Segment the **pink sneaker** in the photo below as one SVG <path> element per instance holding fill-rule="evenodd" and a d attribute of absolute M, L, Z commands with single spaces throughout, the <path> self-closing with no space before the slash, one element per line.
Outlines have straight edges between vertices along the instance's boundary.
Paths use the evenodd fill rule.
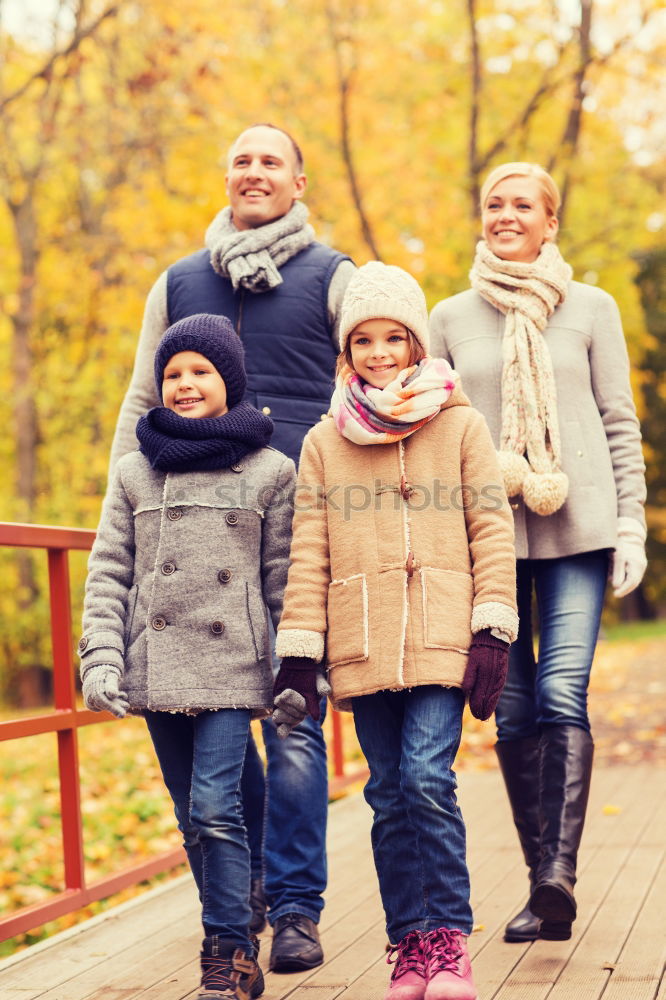
<path fill-rule="evenodd" d="M 423 945 L 423 937 L 419 931 L 414 930 L 409 932 L 397 945 L 392 946 L 387 957 L 387 964 L 395 964 L 384 1000 L 423 1000 L 425 994 L 426 984 Z"/>
<path fill-rule="evenodd" d="M 425 958 L 427 986 L 424 1000 L 478 1000 L 478 995 L 473 982 L 471 964 L 466 944 L 466 937 L 460 930 L 440 928 L 423 935 L 423 943 Z"/>

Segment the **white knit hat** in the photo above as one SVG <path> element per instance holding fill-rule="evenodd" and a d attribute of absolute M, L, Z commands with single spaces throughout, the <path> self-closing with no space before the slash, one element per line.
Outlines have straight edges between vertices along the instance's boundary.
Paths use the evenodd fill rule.
<path fill-rule="evenodd" d="M 427 355 L 429 347 L 428 311 L 424 294 L 417 282 L 411 275 L 399 267 L 372 260 L 356 270 L 346 289 L 342 304 L 340 320 L 340 351 L 345 350 L 350 333 L 362 322 L 372 319 L 391 319 L 402 324 L 412 332 Z"/>

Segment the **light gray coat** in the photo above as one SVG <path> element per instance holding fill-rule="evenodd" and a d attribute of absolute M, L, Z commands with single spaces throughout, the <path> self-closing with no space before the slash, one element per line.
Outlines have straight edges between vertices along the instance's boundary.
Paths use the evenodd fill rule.
<path fill-rule="evenodd" d="M 83 636 L 79 643 L 82 676 L 94 664 L 115 664 L 122 669 L 121 688 L 127 692 L 132 710 L 192 711 L 230 707 L 252 709 L 255 716 L 267 715 L 272 706 L 273 680 L 266 605 L 277 629 L 287 580 L 295 479 L 295 464 L 280 452 L 267 447 L 247 454 L 238 464 L 220 471 L 166 474 L 152 469 L 146 457 L 137 451 L 120 458 L 104 504 L 100 525 L 89 561 L 83 617 Z"/>
<path fill-rule="evenodd" d="M 565 302 L 554 311 L 544 334 L 551 355 L 556 383 L 563 470 L 569 478 L 569 496 L 560 511 L 543 517 L 528 510 L 520 498 L 513 498 L 517 558 L 552 558 L 616 546 L 618 516 L 634 518 L 644 527 L 645 477 L 640 431 L 629 380 L 629 362 L 618 309 L 613 297 L 595 287 L 571 281 Z M 430 319 L 431 354 L 445 357 L 461 375 L 462 385 L 473 405 L 486 417 L 496 448 L 500 440 L 502 351 L 505 316 L 472 289 L 437 303 Z"/>

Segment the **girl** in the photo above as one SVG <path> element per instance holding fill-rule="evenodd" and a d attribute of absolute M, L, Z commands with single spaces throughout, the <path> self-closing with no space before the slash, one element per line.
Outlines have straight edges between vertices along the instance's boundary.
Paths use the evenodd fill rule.
<path fill-rule="evenodd" d="M 307 433 L 302 450 L 288 585 L 276 650 L 284 658 L 275 686 L 278 704 L 289 695 L 317 711 L 317 664 L 326 658 L 334 706 L 353 711 L 357 734 L 371 771 L 364 795 L 374 811 L 372 842 L 390 942 L 397 957 L 386 997 L 392 1000 L 473 1000 L 476 996 L 466 944 L 472 926 L 464 826 L 456 801 L 453 762 L 459 745 L 465 690 L 478 717 L 488 718 L 503 682 L 510 642 L 517 632 L 511 519 L 489 434 L 482 418 L 469 405 L 448 364 L 429 358 L 425 296 L 413 278 L 398 268 L 371 261 L 356 272 L 347 288 L 341 312 L 341 351 L 331 416 Z"/>
<path fill-rule="evenodd" d="M 242 345 L 226 317 L 201 314 L 179 321 L 167 330 L 155 354 L 155 381 L 165 406 L 151 409 L 136 425 L 141 450 L 119 460 L 90 558 L 79 652 L 85 704 L 93 710 L 109 710 L 121 718 L 128 710 L 145 717 L 174 806 L 188 858 L 199 891 L 205 936 L 201 954 L 201 998 L 254 998 L 263 992 L 263 978 L 257 962 L 258 942 L 250 933 L 250 863 L 239 790 L 251 718 L 269 715 L 273 682 L 265 603 L 277 627 L 287 574 L 295 467 L 290 459 L 266 447 L 272 431 L 272 421 L 242 400 L 246 384 Z"/>
<path fill-rule="evenodd" d="M 587 711 L 587 692 L 611 554 L 612 584 L 617 597 L 625 596 L 639 584 L 646 566 L 644 503 L 646 494 L 639 428 L 631 393 L 628 359 L 618 309 L 613 299 L 601 289 L 571 281 L 571 269 L 557 249 L 559 192 L 551 176 L 534 164 L 518 162 L 498 166 L 485 181 L 481 195 L 483 239 L 478 245 L 471 277 L 473 288 L 436 305 L 430 321 L 434 353 L 450 360 L 462 377 L 473 403 L 486 417 L 500 456 L 515 518 L 520 636 L 512 650 L 507 684 L 497 709 L 498 755 L 530 877 L 530 904 L 508 923 L 505 936 L 508 941 L 569 938 L 576 908 L 573 892 L 578 848 L 584 824 L 594 750 Z M 541 622 L 538 661 L 534 659 L 531 611 L 534 589 Z"/>

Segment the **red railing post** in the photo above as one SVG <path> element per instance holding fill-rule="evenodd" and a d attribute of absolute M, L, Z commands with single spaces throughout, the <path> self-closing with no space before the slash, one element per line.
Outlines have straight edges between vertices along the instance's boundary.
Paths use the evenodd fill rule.
<path fill-rule="evenodd" d="M 344 776 L 344 755 L 342 725 L 340 713 L 334 710 L 331 712 L 332 718 L 332 749 L 334 774 L 336 778 L 340 778 Z"/>
<path fill-rule="evenodd" d="M 68 553 L 66 549 L 48 549 L 48 555 L 55 710 L 76 711 L 76 695 L 72 649 L 72 637 Z M 79 778 L 77 730 L 75 720 L 71 727 L 59 730 L 57 734 L 64 869 L 66 889 L 81 889 L 85 887 L 85 872 Z"/>

